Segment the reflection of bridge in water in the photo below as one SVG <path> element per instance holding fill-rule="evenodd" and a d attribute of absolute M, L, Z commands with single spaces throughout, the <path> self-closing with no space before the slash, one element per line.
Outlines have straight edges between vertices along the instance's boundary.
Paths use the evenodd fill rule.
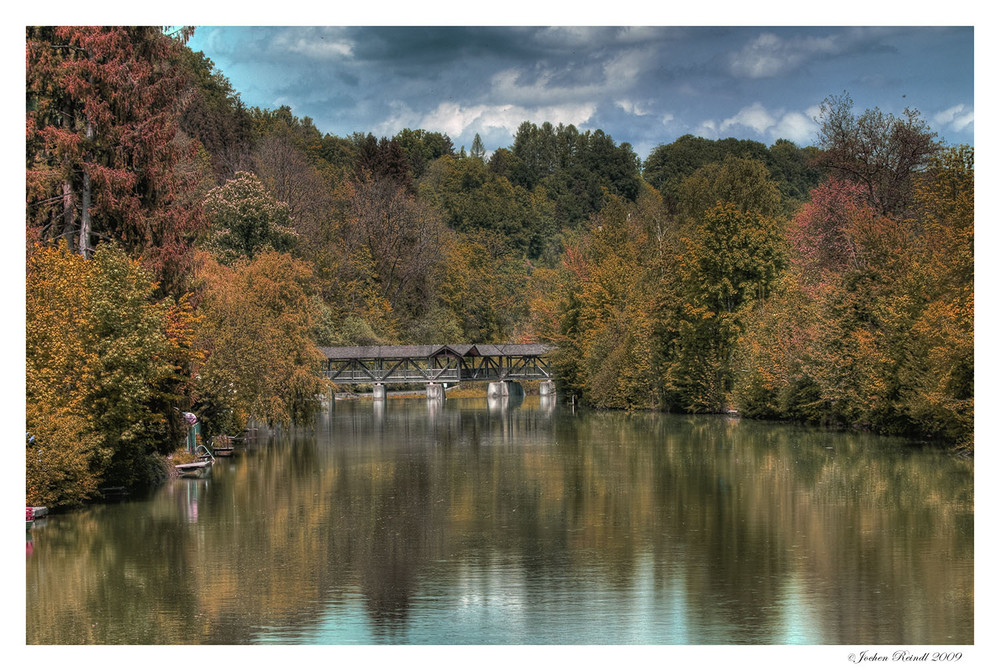
<path fill-rule="evenodd" d="M 554 393 L 551 370 L 546 357 L 555 347 L 546 344 L 529 343 L 525 344 L 491 345 L 483 344 L 320 347 L 327 360 L 322 372 L 334 383 L 340 385 L 373 385 L 374 398 L 385 398 L 385 384 L 427 384 L 427 398 L 443 398 L 445 386 L 474 381 L 488 382 L 488 397 L 524 394 L 520 382 L 532 380 L 540 381 L 540 394 L 545 395 Z"/>

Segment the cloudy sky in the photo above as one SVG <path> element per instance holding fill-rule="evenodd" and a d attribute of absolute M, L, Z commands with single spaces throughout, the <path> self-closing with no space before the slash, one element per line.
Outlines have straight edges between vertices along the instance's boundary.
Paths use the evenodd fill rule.
<path fill-rule="evenodd" d="M 359 131 L 390 137 L 403 128 L 446 132 L 457 147 L 469 147 L 478 132 L 489 150 L 508 145 L 521 121 L 573 124 L 580 130 L 601 128 L 618 142 L 630 142 L 642 159 L 654 148 L 688 133 L 710 138 L 739 137 L 770 143 L 783 137 L 802 145 L 815 143 L 817 106 L 829 95 L 849 91 L 859 111 L 874 107 L 898 115 L 908 106 L 917 109 L 945 142 L 974 144 L 974 30 L 970 27 L 495 27 L 198 27 L 188 45 L 211 58 L 249 106 L 272 108 L 287 104 L 298 117 L 310 116 L 321 131 L 343 136 Z"/>

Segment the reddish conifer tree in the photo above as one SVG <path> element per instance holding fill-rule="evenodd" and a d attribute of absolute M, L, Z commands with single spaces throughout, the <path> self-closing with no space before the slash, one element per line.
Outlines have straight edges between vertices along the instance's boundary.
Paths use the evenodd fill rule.
<path fill-rule="evenodd" d="M 72 249 L 88 258 L 101 241 L 116 240 L 155 271 L 165 292 L 178 291 L 190 264 L 190 245 L 203 222 L 196 208 L 179 205 L 177 197 L 185 185 L 174 169 L 184 147 L 176 142 L 177 122 L 185 85 L 177 56 L 187 32 L 172 37 L 156 27 L 62 27 L 29 27 L 26 34 L 26 119 L 27 219 L 29 238 L 44 240 L 64 239 Z"/>

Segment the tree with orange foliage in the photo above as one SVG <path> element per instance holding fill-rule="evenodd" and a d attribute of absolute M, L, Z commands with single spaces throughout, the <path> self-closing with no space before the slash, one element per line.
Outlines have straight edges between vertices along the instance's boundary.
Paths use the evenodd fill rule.
<path fill-rule="evenodd" d="M 309 423 L 319 409 L 319 397 L 327 388 L 326 380 L 319 375 L 323 359 L 311 337 L 315 316 L 313 277 L 308 265 L 285 254 L 269 251 L 226 267 L 211 259 L 205 259 L 198 279 L 203 298 L 199 308 L 204 320 L 197 327 L 199 345 L 207 354 L 197 371 L 197 414 L 210 424 L 212 432 L 233 433 L 243 430 L 250 419 L 273 424 Z"/>
<path fill-rule="evenodd" d="M 903 399 L 903 406 L 924 431 L 954 440 L 963 448 L 972 449 L 974 414 L 974 154 L 971 147 L 962 146 L 950 149 L 935 159 L 916 182 L 915 193 L 917 224 L 922 232 L 919 241 L 919 266 L 925 277 L 927 304 L 912 328 L 902 375 L 906 390 Z"/>
<path fill-rule="evenodd" d="M 920 308 L 922 294 L 913 248 L 915 228 L 906 221 L 880 213 L 870 202 L 864 186 L 832 178 L 815 189 L 790 226 L 794 272 L 782 283 L 782 293 L 765 303 L 754 319 L 747 338 L 741 342 L 740 357 L 744 365 L 737 385 L 742 401 L 770 396 L 771 403 L 744 403 L 747 416 L 765 415 L 861 426 L 892 432 L 912 430 L 912 423 L 898 408 L 902 391 L 900 372 L 910 328 Z"/>

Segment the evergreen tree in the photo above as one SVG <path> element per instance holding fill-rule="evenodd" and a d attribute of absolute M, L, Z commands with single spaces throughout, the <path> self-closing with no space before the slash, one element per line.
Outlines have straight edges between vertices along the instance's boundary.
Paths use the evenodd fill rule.
<path fill-rule="evenodd" d="M 164 292 L 179 292 L 191 267 L 191 242 L 204 225 L 197 208 L 179 196 L 188 188 L 175 170 L 182 150 L 174 143 L 185 80 L 177 58 L 187 32 L 174 38 L 153 27 L 28 27 L 26 36 L 27 152 L 27 219 L 30 233 L 38 240 L 63 239 L 69 248 L 89 258 L 100 241 L 116 240 L 133 256 L 140 257 L 156 272 Z"/>
<path fill-rule="evenodd" d="M 481 161 L 485 160 L 486 151 L 479 133 L 476 133 L 471 147 L 470 156 Z"/>

